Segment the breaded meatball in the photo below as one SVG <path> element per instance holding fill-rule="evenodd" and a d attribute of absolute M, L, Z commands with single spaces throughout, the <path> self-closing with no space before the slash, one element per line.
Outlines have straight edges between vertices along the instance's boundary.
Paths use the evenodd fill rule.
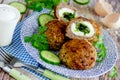
<path fill-rule="evenodd" d="M 55 17 L 58 19 L 63 21 L 67 23 L 68 22 L 78 16 L 78 13 L 76 9 L 72 6 L 70 6 L 64 3 L 61 3 L 55 7 Z"/>
<path fill-rule="evenodd" d="M 61 61 L 70 68 L 73 69 L 79 70 L 83 70 L 88 69 L 94 67 L 96 60 L 97 54 L 95 49 L 93 45 L 89 42 L 87 41 L 89 40 L 81 39 L 82 40 L 78 39 L 75 39 L 71 40 L 67 42 L 64 44 L 63 45 L 59 52 L 59 56 Z"/>
<path fill-rule="evenodd" d="M 70 38 L 71 39 L 86 39 L 90 41 L 92 43 L 96 42 L 97 40 L 98 42 L 97 36 L 101 35 L 102 31 L 101 33 L 101 27 L 98 23 L 93 20 L 82 17 L 77 17 L 79 18 L 76 18 L 71 21 L 70 22 L 68 26 L 67 27 L 66 32 L 66 36 Z"/>
<path fill-rule="evenodd" d="M 54 50 L 58 50 L 64 42 L 65 37 L 64 33 L 65 34 L 66 23 L 65 25 L 64 22 L 57 20 L 53 20 L 49 22 L 45 25 L 48 27 L 48 28 L 45 33 L 47 36 L 48 41 L 50 48 L 50 49 Z"/>

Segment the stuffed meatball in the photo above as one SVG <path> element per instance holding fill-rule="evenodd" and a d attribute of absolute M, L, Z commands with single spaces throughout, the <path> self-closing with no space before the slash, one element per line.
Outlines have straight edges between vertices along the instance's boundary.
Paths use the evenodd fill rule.
<path fill-rule="evenodd" d="M 58 5 L 57 5 L 55 9 L 55 15 L 57 19 L 62 20 L 65 22 L 69 22 L 70 21 L 74 18 L 77 17 L 77 10 L 75 8 L 63 3 L 62 3 Z"/>
<path fill-rule="evenodd" d="M 86 39 L 90 41 L 90 42 L 94 42 L 97 41 L 97 38 L 100 34 L 101 36 L 101 28 L 99 24 L 92 20 L 81 17 L 77 17 L 79 18 L 76 18 L 71 21 L 70 22 L 68 26 L 67 27 L 66 32 L 66 36 L 70 38 L 71 39 Z"/>

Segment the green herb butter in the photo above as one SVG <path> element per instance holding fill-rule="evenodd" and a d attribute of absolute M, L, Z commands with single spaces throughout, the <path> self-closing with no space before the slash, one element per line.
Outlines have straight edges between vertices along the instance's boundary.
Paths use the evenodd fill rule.
<path fill-rule="evenodd" d="M 81 23 L 77 24 L 76 23 L 76 27 L 77 31 L 80 31 L 84 33 L 84 35 L 88 34 L 90 31 L 90 30 L 85 24 Z"/>
<path fill-rule="evenodd" d="M 94 35 L 95 31 L 93 26 L 90 22 L 86 21 L 79 21 L 81 22 L 76 22 L 71 24 L 71 29 L 72 33 L 78 36 L 91 37 Z"/>
<path fill-rule="evenodd" d="M 69 21 L 73 19 L 74 17 L 75 19 L 75 13 L 73 13 L 65 12 L 64 14 L 63 12 L 63 17 Z"/>

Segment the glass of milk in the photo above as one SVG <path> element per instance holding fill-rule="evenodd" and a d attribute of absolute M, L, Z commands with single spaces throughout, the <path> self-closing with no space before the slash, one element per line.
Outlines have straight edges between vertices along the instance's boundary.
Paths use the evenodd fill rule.
<path fill-rule="evenodd" d="M 15 8 L 6 4 L 0 4 L 0 46 L 5 46 L 9 45 L 12 41 L 13 34 L 18 21 L 19 21 L 20 17 L 20 12 Z"/>

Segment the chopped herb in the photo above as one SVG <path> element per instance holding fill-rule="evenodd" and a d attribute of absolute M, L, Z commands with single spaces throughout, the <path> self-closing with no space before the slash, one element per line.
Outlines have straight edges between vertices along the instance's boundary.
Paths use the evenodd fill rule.
<path fill-rule="evenodd" d="M 98 36 L 98 40 L 100 41 L 94 43 L 94 45 L 97 50 L 97 58 L 98 56 L 97 61 L 98 62 L 102 62 L 102 61 L 106 56 L 106 50 L 103 39 L 103 36 Z"/>
<path fill-rule="evenodd" d="M 61 0 L 25 0 L 26 4 L 27 2 L 27 6 L 30 10 L 31 9 L 35 11 L 40 11 L 44 8 L 52 9 L 57 5 L 63 1 Z"/>
<path fill-rule="evenodd" d="M 39 50 L 39 51 L 43 50 L 47 50 L 49 47 L 47 38 L 46 34 L 43 33 L 47 30 L 47 27 L 45 26 L 40 26 L 37 33 L 33 34 L 31 37 L 27 36 L 26 36 L 24 40 L 26 41 L 24 42 L 30 42 L 32 46 Z"/>
<path fill-rule="evenodd" d="M 84 33 L 84 35 L 88 34 L 90 31 L 88 27 L 84 24 L 82 23 L 80 23 L 76 25 L 77 31 L 80 31 Z"/>
<path fill-rule="evenodd" d="M 114 78 L 118 76 L 117 68 L 115 67 L 113 67 L 108 76 L 111 78 Z"/>
<path fill-rule="evenodd" d="M 75 13 L 73 14 L 68 12 L 64 12 L 66 13 L 63 13 L 63 17 L 69 21 L 73 19 L 74 17 L 75 19 Z"/>

